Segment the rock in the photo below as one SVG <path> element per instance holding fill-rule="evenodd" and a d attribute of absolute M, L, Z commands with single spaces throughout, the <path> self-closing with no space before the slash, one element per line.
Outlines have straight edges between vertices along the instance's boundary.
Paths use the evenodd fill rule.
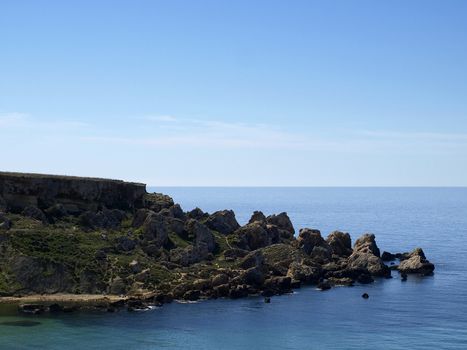
<path fill-rule="evenodd" d="M 348 277 L 338 278 L 334 277 L 330 277 L 329 279 L 328 277 L 328 282 L 333 286 L 353 286 L 354 282 L 353 279 L 352 279 Z"/>
<path fill-rule="evenodd" d="M 265 225 L 258 222 L 254 222 L 241 227 L 234 232 L 239 238 L 238 246 L 243 249 L 250 250 L 255 250 L 260 248 L 265 247 L 278 242 L 278 235 L 274 236 L 271 236 Z"/>
<path fill-rule="evenodd" d="M 47 219 L 43 211 L 38 208 L 34 206 L 26 206 L 22 212 L 22 215 L 42 222 L 45 223 L 47 222 Z"/>
<path fill-rule="evenodd" d="M 124 236 L 122 236 L 118 238 L 116 242 L 117 243 L 116 247 L 117 251 L 122 252 L 129 252 L 135 249 L 137 244 L 135 240 L 128 238 L 130 237 Z"/>
<path fill-rule="evenodd" d="M 271 215 L 266 218 L 266 222 L 269 224 L 277 226 L 277 227 L 286 232 L 286 237 L 292 239 L 295 233 L 295 231 L 291 221 L 287 214 L 288 213 L 283 212 L 277 215 Z"/>
<path fill-rule="evenodd" d="M 170 251 L 170 261 L 174 263 L 178 264 L 182 266 L 189 266 L 200 261 L 208 259 L 209 254 L 211 254 L 207 249 L 206 245 L 194 246 L 190 245 L 184 248 L 175 248 Z"/>
<path fill-rule="evenodd" d="M 95 211 L 100 206 L 115 209 L 129 210 L 142 205 L 143 196 L 146 192 L 144 184 L 130 183 L 117 180 L 51 175 L 16 173 L 0 172 L 0 194 L 8 204 L 9 209 L 15 212 L 20 212 L 28 206 L 35 206 L 44 209 L 58 203 L 64 205 L 67 211 L 74 208 L 74 212 L 81 213 L 87 210 Z"/>
<path fill-rule="evenodd" d="M 405 273 L 401 273 L 401 281 L 405 282 L 406 280 L 407 282 L 408 275 Z"/>
<path fill-rule="evenodd" d="M 262 252 L 257 250 L 252 252 L 247 255 L 240 261 L 239 266 L 243 269 L 248 269 L 254 267 L 262 267 L 264 263 L 264 258 Z"/>
<path fill-rule="evenodd" d="M 266 216 L 260 211 L 254 211 L 248 223 L 250 224 L 256 222 L 262 223 L 266 223 Z"/>
<path fill-rule="evenodd" d="M 286 275 L 290 277 L 294 280 L 298 280 L 305 283 L 316 283 L 321 276 L 322 272 L 320 266 L 309 266 L 302 263 L 296 262 L 292 262 L 289 267 Z"/>
<path fill-rule="evenodd" d="M 240 277 L 243 282 L 248 285 L 256 286 L 260 286 L 264 283 L 265 277 L 260 267 L 253 267 L 248 269 L 241 273 Z"/>
<path fill-rule="evenodd" d="M 206 213 L 205 213 L 199 208 L 198 207 L 194 209 L 187 213 L 187 217 L 192 219 L 199 220 L 206 218 L 210 215 Z"/>
<path fill-rule="evenodd" d="M 40 314 L 44 313 L 47 309 L 45 305 L 39 304 L 23 304 L 19 305 L 19 311 L 23 313 L 32 314 Z"/>
<path fill-rule="evenodd" d="M 369 298 L 369 295 L 367 293 L 363 293 L 362 296 L 362 298 L 367 299 Z"/>
<path fill-rule="evenodd" d="M 216 286 L 213 288 L 214 294 L 217 297 L 225 297 L 229 296 L 230 290 L 230 285 L 228 284 L 223 284 L 221 285 Z"/>
<path fill-rule="evenodd" d="M 51 206 L 44 211 L 45 215 L 50 218 L 53 219 L 59 219 L 67 216 L 69 214 L 68 213 L 64 205 L 60 203 L 58 203 Z"/>
<path fill-rule="evenodd" d="M 183 211 L 180 205 L 178 204 L 176 204 L 169 208 L 169 209 L 171 213 L 171 216 L 174 218 L 184 221 L 187 219 L 187 216 Z"/>
<path fill-rule="evenodd" d="M 332 286 L 331 285 L 328 281 L 323 281 L 319 283 L 318 282 L 317 288 L 322 291 L 331 289 Z"/>
<path fill-rule="evenodd" d="M 381 256 L 381 259 L 384 261 L 391 261 L 396 259 L 396 254 L 393 254 L 386 251 L 384 251 Z"/>
<path fill-rule="evenodd" d="M 132 260 L 129 264 L 129 267 L 132 273 L 135 274 L 136 274 L 142 271 L 142 267 L 140 263 L 136 260 Z"/>
<path fill-rule="evenodd" d="M 109 293 L 115 295 L 122 295 L 126 294 L 127 288 L 127 286 L 126 281 L 119 277 L 115 277 L 110 284 Z"/>
<path fill-rule="evenodd" d="M 217 276 L 212 277 L 211 284 L 213 287 L 225 284 L 227 284 L 229 280 L 229 278 L 226 274 L 222 273 L 220 274 L 215 275 Z"/>
<path fill-rule="evenodd" d="M 233 299 L 242 298 L 248 296 L 248 286 L 246 285 L 235 285 L 237 286 L 232 286 L 232 287 L 229 291 L 229 297 Z"/>
<path fill-rule="evenodd" d="M 7 230 L 11 228 L 12 224 L 10 220 L 5 214 L 0 212 L 0 230 Z"/>
<path fill-rule="evenodd" d="M 378 257 L 380 256 L 380 251 L 376 243 L 374 234 L 369 234 L 367 233 L 358 238 L 354 246 L 354 252 L 369 253 L 370 253 Z"/>
<path fill-rule="evenodd" d="M 144 207 L 153 211 L 157 213 L 164 209 L 168 209 L 174 205 L 174 201 L 173 200 L 170 196 L 159 193 L 152 193 L 150 194 L 145 194 L 144 199 Z"/>
<path fill-rule="evenodd" d="M 195 301 L 199 299 L 201 295 L 201 292 L 198 290 L 189 290 L 191 291 L 187 291 L 183 296 L 183 298 L 184 300 Z"/>
<path fill-rule="evenodd" d="M 246 256 L 249 252 L 249 251 L 243 249 L 233 248 L 231 249 L 226 249 L 223 254 L 224 254 L 225 259 L 228 260 L 226 259 L 234 260 L 238 258 L 242 258 Z"/>
<path fill-rule="evenodd" d="M 109 210 L 105 209 L 96 213 L 91 211 L 87 211 L 80 215 L 79 219 L 80 225 L 92 230 L 101 229 L 118 229 L 120 226 L 122 221 L 125 217 L 125 212 L 115 209 Z"/>
<path fill-rule="evenodd" d="M 184 230 L 187 232 L 189 237 L 194 238 L 194 245 L 199 248 L 203 245 L 205 245 L 208 252 L 213 252 L 216 250 L 217 246 L 214 236 L 207 226 L 202 224 L 197 221 L 193 219 L 189 219 L 185 224 Z"/>
<path fill-rule="evenodd" d="M 150 214 L 155 214 L 155 212 L 151 210 L 145 208 L 141 208 L 136 211 L 133 217 L 132 226 L 132 227 L 137 228 L 141 227 L 144 223 L 147 218 Z"/>
<path fill-rule="evenodd" d="M 411 252 L 409 256 L 406 260 L 401 261 L 398 268 L 401 273 L 417 273 L 421 274 L 426 275 L 433 273 L 435 266 L 427 260 L 423 251 L 420 247 Z"/>
<path fill-rule="evenodd" d="M 358 275 L 357 280 L 360 284 L 366 284 L 373 283 L 374 281 L 370 274 L 368 273 L 362 273 Z"/>
<path fill-rule="evenodd" d="M 221 210 L 223 211 L 218 211 L 210 215 L 207 219 L 205 223 L 209 228 L 218 232 L 222 234 L 227 235 L 232 233 L 240 227 L 238 223 L 232 210 Z"/>
<path fill-rule="evenodd" d="M 67 266 L 61 263 L 52 261 L 46 258 L 25 256 L 17 255 L 9 263 L 10 270 L 15 281 L 25 290 L 35 294 L 50 294 L 62 292 L 70 292 L 75 284 L 71 272 Z"/>
<path fill-rule="evenodd" d="M 328 243 L 322 238 L 319 230 L 304 228 L 299 231 L 298 244 L 299 248 L 303 250 L 307 254 L 311 256 L 319 261 L 324 263 L 331 258 L 332 250 Z"/>
<path fill-rule="evenodd" d="M 269 297 L 265 297 L 264 300 L 265 303 L 270 303 L 271 302 L 271 298 Z"/>
<path fill-rule="evenodd" d="M 344 233 L 339 231 L 335 231 L 327 236 L 326 241 L 332 249 L 332 254 L 343 257 L 347 257 L 352 254 L 351 239 L 350 235 L 348 233 Z"/>
<path fill-rule="evenodd" d="M 367 270 L 372 276 L 385 277 L 390 276 L 390 270 L 388 266 L 386 266 L 380 258 L 369 251 L 365 252 L 361 252 L 357 251 L 352 254 L 348 259 L 348 268 L 352 270 L 356 270 L 358 271 L 363 270 Z"/>
<path fill-rule="evenodd" d="M 162 247 L 167 244 L 168 240 L 168 225 L 165 217 L 160 214 L 152 213 L 148 215 L 142 227 L 144 236 L 146 240 L 151 242 L 158 247 Z"/>
<path fill-rule="evenodd" d="M 291 291 L 291 285 L 292 279 L 289 277 L 278 276 L 274 276 L 264 281 L 263 289 L 267 290 L 272 291 L 276 294 L 281 294 L 286 293 Z"/>

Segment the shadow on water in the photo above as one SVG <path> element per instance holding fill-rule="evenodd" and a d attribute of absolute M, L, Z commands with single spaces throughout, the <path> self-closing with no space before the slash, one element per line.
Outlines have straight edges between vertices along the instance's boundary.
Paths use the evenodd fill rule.
<path fill-rule="evenodd" d="M 19 321 L 8 321 L 0 322 L 0 326 L 7 326 L 26 327 L 32 327 L 37 326 L 41 324 L 41 322 L 35 321 L 21 320 Z"/>

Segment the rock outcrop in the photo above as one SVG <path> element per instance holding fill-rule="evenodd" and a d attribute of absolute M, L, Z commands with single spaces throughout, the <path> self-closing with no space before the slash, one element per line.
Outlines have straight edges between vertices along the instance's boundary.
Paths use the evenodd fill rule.
<path fill-rule="evenodd" d="M 297 239 L 291 220 L 286 213 L 267 216 L 256 210 L 247 224 L 240 226 L 232 210 L 223 210 L 208 214 L 197 208 L 187 213 L 168 196 L 160 193 L 146 194 L 145 185 L 113 180 L 6 173 L 0 173 L 0 296 L 61 293 L 104 293 L 127 296 L 128 310 L 146 310 L 148 302 L 156 305 L 176 299 L 192 300 L 223 297 L 237 298 L 255 294 L 268 298 L 276 294 L 287 293 L 303 284 L 312 284 L 322 290 L 359 283 L 370 283 L 377 277 L 391 277 L 391 270 L 383 262 L 374 235 L 366 234 L 356 240 L 353 249 L 349 233 L 334 231 L 325 240 L 317 229 L 300 228 Z M 384 260 L 398 258 L 400 263 L 397 268 L 403 278 L 408 273 L 431 274 L 435 266 L 427 260 L 423 251 L 419 248 L 410 253 L 396 254 L 383 253 Z M 108 304 L 105 310 L 114 311 L 117 305 Z M 62 310 L 66 308 L 55 306 L 51 309 Z"/>

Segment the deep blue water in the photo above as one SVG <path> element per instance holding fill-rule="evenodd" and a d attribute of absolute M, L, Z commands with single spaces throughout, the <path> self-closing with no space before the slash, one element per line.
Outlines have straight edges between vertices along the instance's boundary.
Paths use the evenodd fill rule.
<path fill-rule="evenodd" d="M 13 316 L 0 316 L 0 349 L 269 349 L 467 349 L 467 188 L 159 188 L 158 191 L 169 194 L 187 210 L 198 206 L 209 212 L 225 208 L 234 209 L 241 224 L 246 223 L 253 210 L 261 210 L 266 214 L 288 211 L 296 229 L 304 227 L 319 228 L 324 236 L 336 229 L 347 231 L 355 238 L 365 232 L 375 232 L 380 249 L 394 252 L 405 251 L 421 246 L 430 260 L 436 264 L 435 276 L 421 278 L 411 277 L 405 283 L 396 278 L 389 280 L 378 280 L 374 284 L 350 288 L 342 287 L 323 292 L 304 287 L 293 294 L 273 298 L 271 304 L 264 304 L 261 298 L 205 301 L 193 304 L 171 304 L 145 313 L 130 313 L 123 311 L 116 314 L 94 313 L 67 314 L 56 317 L 40 316 L 25 317 Z M 39 320 L 40 325 L 28 327 L 1 326 L 1 321 L 24 320 Z M 371 296 L 367 301 L 360 297 L 365 291 Z"/>

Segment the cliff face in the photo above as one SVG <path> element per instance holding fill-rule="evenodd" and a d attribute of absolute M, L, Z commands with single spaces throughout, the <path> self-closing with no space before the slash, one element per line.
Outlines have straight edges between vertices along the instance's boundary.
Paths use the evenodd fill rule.
<path fill-rule="evenodd" d="M 78 213 L 88 210 L 94 211 L 101 207 L 126 210 L 142 207 L 146 190 L 144 184 L 126 182 L 119 180 L 51 175 L 29 174 L 18 173 L 0 172 L 0 195 L 11 212 L 20 212 L 25 208 L 29 206 L 45 209 L 57 204 L 62 204 L 68 213 Z"/>

